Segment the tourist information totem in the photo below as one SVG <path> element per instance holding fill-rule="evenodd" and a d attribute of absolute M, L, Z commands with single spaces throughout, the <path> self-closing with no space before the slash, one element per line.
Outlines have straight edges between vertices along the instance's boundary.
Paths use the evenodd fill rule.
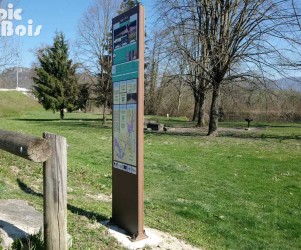
<path fill-rule="evenodd" d="M 143 136 L 144 108 L 144 38 L 145 34 L 144 27 L 144 7 L 139 5 L 112 19 L 113 51 L 112 80 L 113 84 L 113 111 L 112 166 L 112 216 L 111 221 L 129 233 L 133 240 L 140 240 L 146 238 L 143 225 L 144 215 L 144 206 L 143 191 L 144 187 Z"/>

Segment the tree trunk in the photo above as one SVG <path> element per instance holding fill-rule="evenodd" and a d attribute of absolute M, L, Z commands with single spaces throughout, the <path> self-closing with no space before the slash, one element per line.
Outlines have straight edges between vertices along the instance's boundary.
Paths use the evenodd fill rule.
<path fill-rule="evenodd" d="M 149 114 L 152 115 L 156 115 L 156 103 L 155 90 L 150 90 L 149 96 L 150 94 L 149 105 Z"/>
<path fill-rule="evenodd" d="M 177 106 L 176 117 L 180 116 L 179 115 L 181 103 L 182 97 L 182 93 L 179 93 L 177 100 Z"/>
<path fill-rule="evenodd" d="M 64 109 L 62 107 L 60 110 L 60 119 L 63 120 L 64 118 Z"/>
<path fill-rule="evenodd" d="M 87 113 L 87 108 L 89 104 L 89 100 L 88 102 L 87 100 L 84 106 L 84 113 Z"/>
<path fill-rule="evenodd" d="M 197 117 L 197 123 L 196 127 L 204 127 L 205 125 L 205 116 L 204 118 L 205 114 L 205 92 L 201 93 L 200 94 L 199 99 L 199 103 Z"/>
<path fill-rule="evenodd" d="M 102 125 L 106 125 L 106 115 L 107 103 L 105 100 L 103 107 L 103 118 Z"/>
<path fill-rule="evenodd" d="M 194 94 L 195 104 L 194 108 L 194 112 L 193 116 L 192 121 L 197 121 L 197 119 L 199 111 L 200 104 L 199 103 L 199 96 L 196 94 Z"/>
<path fill-rule="evenodd" d="M 208 132 L 208 136 L 217 136 L 218 134 L 218 125 L 219 113 L 220 89 L 221 85 L 220 83 L 217 83 L 213 84 L 212 100 L 210 113 L 209 128 Z"/>

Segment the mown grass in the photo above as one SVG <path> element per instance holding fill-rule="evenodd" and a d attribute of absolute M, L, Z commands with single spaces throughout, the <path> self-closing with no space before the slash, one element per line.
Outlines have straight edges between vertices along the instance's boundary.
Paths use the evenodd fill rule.
<path fill-rule="evenodd" d="M 101 122 L 89 117 L 79 121 L 73 119 L 71 114 L 71 120 L 60 121 L 53 114 L 49 113 L 49 120 L 40 120 L 36 118 L 40 113 L 35 113 L 29 120 L 27 117 L 21 118 L 0 119 L 1 129 L 21 131 L 25 133 L 41 136 L 44 130 L 65 136 L 68 141 L 68 230 L 73 239 L 74 249 L 120 249 L 116 242 L 110 238 L 104 227 L 100 226 L 99 222 L 109 219 L 111 215 L 111 206 L 110 202 L 103 202 L 92 197 L 96 197 L 100 194 L 105 194 L 109 196 L 111 191 L 111 177 L 109 139 L 110 141 L 110 130 L 105 128 L 101 128 Z M 0 198 L 14 198 L 25 199 L 42 212 L 42 168 L 41 164 L 35 164 L 18 158 L 4 152 L 0 152 L 0 166 L 1 186 Z"/>
<path fill-rule="evenodd" d="M 36 110 L 38 110 L 42 111 L 41 107 L 35 99 L 29 98 L 25 95 L 21 93 L 16 91 L 12 91 L 4 92 L 0 91 L 0 117 L 4 117 L 17 116 L 21 115 L 25 112 Z"/>
<path fill-rule="evenodd" d="M 301 176 L 300 161 L 301 133 L 300 124 L 256 124 L 262 129 L 224 133 L 219 138 L 209 138 L 205 136 L 161 133 L 145 133 L 145 222 L 146 226 L 165 231 L 193 245 L 206 249 L 301 249 Z M 111 128 L 101 126 L 100 116 L 88 114 L 67 114 L 65 121 L 59 121 L 58 114 L 36 111 L 18 117 L 0 118 L 0 129 L 16 130 L 40 136 L 45 130 L 65 136 L 68 141 L 68 229 L 73 238 L 73 249 L 122 249 L 106 232 L 105 228 L 96 223 L 111 217 L 111 203 L 94 199 L 100 194 L 111 195 Z M 42 209 L 42 167 L 20 159 L 0 151 L 0 198 L 18 198 L 25 199 L 40 210 Z M 231 128 L 241 125 L 228 123 L 220 125 Z M 173 122 L 184 124 L 182 119 Z"/>
<path fill-rule="evenodd" d="M 146 191 L 147 196 L 155 208 L 150 215 L 155 222 L 158 217 L 156 226 L 184 237 L 196 245 L 214 249 L 297 249 L 301 246 L 300 231 L 300 186 L 301 177 L 300 172 L 300 154 L 297 147 L 299 143 L 287 141 L 281 143 L 268 140 L 225 138 L 193 138 L 189 137 L 171 138 L 167 136 L 156 137 L 150 136 L 145 140 L 149 147 L 150 156 L 146 156 L 149 172 L 146 180 L 156 180 L 154 184 L 159 192 L 152 193 L 153 186 L 147 186 Z M 160 144 L 160 153 L 154 149 Z M 176 223 L 169 223 L 175 219 Z M 156 159 L 153 164 L 151 159 Z"/>

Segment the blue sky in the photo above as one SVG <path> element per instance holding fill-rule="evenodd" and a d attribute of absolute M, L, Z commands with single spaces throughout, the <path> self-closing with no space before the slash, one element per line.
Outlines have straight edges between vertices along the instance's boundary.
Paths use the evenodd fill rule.
<path fill-rule="evenodd" d="M 27 21 L 32 18 L 33 22 L 33 30 L 35 30 L 38 25 L 42 25 L 42 29 L 40 35 L 35 37 L 24 36 L 22 37 L 16 37 L 18 43 L 20 48 L 20 66 L 30 67 L 31 65 L 36 59 L 33 51 L 41 46 L 51 44 L 56 31 L 63 31 L 71 45 L 77 36 L 77 28 L 79 21 L 82 16 L 84 11 L 95 1 L 93 0 L 47 0 L 49 1 L 41 0 L 19 0 L 18 4 L 15 6 L 15 9 L 23 9 L 21 14 L 23 20 L 19 21 L 13 21 L 14 26 L 21 24 L 27 26 Z M 141 3 L 145 6 L 147 19 L 148 20 L 149 14 L 151 17 L 151 0 L 142 0 Z"/>

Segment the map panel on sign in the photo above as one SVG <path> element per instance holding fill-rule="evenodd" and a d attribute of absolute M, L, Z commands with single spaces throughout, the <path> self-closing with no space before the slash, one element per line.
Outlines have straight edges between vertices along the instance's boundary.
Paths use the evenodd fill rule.
<path fill-rule="evenodd" d="M 119 117 L 120 123 L 120 130 L 114 130 L 114 160 L 118 161 L 135 166 L 136 166 L 136 135 L 137 127 L 136 123 L 137 115 L 137 104 L 131 104 L 129 105 L 120 105 Z M 113 111 L 116 112 L 116 110 Z"/>

